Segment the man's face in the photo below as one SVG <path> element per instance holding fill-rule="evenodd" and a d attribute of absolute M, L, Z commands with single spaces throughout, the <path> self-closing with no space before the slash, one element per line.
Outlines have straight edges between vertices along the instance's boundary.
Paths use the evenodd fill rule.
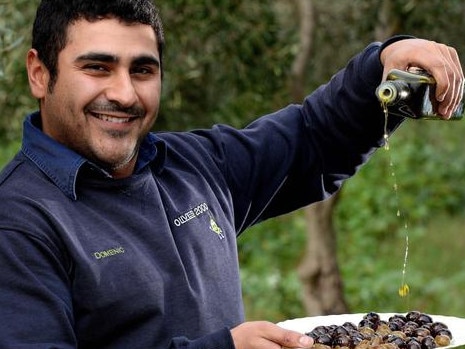
<path fill-rule="evenodd" d="M 140 141 L 150 130 L 156 118 L 159 106 L 161 87 L 160 61 L 156 37 L 151 26 L 139 24 L 128 25 L 115 19 L 105 19 L 94 22 L 79 20 L 68 28 L 66 47 L 59 54 L 57 80 L 51 92 L 46 88 L 33 90 L 33 94 L 40 99 L 43 131 L 50 136 L 92 161 L 103 166 L 112 173 L 114 177 L 125 177 L 132 173 Z M 48 72 L 44 68 L 44 87 L 49 81 Z"/>

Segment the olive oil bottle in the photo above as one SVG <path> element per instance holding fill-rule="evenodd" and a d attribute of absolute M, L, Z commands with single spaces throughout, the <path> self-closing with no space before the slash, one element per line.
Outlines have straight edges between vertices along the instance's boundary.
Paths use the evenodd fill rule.
<path fill-rule="evenodd" d="M 385 111 L 391 115 L 395 115 L 415 119 L 446 120 L 437 114 L 437 103 L 434 96 L 436 83 L 433 77 L 425 71 L 420 69 L 416 69 L 405 71 L 394 69 L 389 72 L 386 80 L 377 87 L 376 91 L 376 95 Z M 459 107 L 448 120 L 458 120 L 462 119 L 464 113 L 462 101 Z"/>

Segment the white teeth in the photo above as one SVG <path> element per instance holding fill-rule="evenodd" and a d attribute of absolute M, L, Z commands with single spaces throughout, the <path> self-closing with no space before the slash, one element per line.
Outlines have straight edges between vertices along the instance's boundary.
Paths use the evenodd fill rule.
<path fill-rule="evenodd" d="M 104 121 L 115 123 L 126 123 L 130 121 L 131 120 L 130 118 L 126 118 L 114 117 L 102 114 L 94 114 L 95 116 Z"/>

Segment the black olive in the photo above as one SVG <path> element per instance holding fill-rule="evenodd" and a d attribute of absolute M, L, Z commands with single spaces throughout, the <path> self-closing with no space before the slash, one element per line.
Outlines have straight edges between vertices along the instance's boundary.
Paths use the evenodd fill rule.
<path fill-rule="evenodd" d="M 333 346 L 348 347 L 350 347 L 351 343 L 351 338 L 347 335 L 339 335 L 334 339 L 333 344 Z"/>
<path fill-rule="evenodd" d="M 418 311 L 411 311 L 406 314 L 406 317 L 408 321 L 412 321 L 416 322 L 419 317 L 420 317 L 421 313 Z"/>
<path fill-rule="evenodd" d="M 419 315 L 419 316 L 416 320 L 416 322 L 420 324 L 420 325 L 432 323 L 433 322 L 431 316 L 423 313 Z"/>
<path fill-rule="evenodd" d="M 328 326 L 316 326 L 311 332 L 307 333 L 306 334 L 313 338 L 315 341 L 316 343 L 316 339 L 321 336 L 323 335 L 327 335 L 331 336 L 331 334 Z"/>
<path fill-rule="evenodd" d="M 422 347 L 420 342 L 415 338 L 411 338 L 406 341 L 406 348 L 409 349 L 421 349 Z"/>
<path fill-rule="evenodd" d="M 440 335 L 444 335 L 449 337 L 451 339 L 453 338 L 452 335 L 451 331 L 449 329 L 445 328 L 439 330 L 434 332 L 435 337 L 436 336 Z"/>
<path fill-rule="evenodd" d="M 424 323 L 426 324 L 422 324 L 421 327 L 424 328 L 428 329 L 430 332 L 433 332 L 432 327 L 432 323 Z"/>
<path fill-rule="evenodd" d="M 436 342 L 435 342 L 433 337 L 431 336 L 426 336 L 428 337 L 424 337 L 421 341 L 421 348 L 424 349 L 433 349 L 437 347 Z"/>
<path fill-rule="evenodd" d="M 398 331 L 402 329 L 405 323 L 401 320 L 397 320 L 396 319 L 389 321 L 388 325 L 391 330 L 394 331 Z"/>
<path fill-rule="evenodd" d="M 377 313 L 373 312 L 370 312 L 365 315 L 364 315 L 363 319 L 369 320 L 370 321 L 374 323 L 378 323 L 380 320 L 380 315 Z"/>
<path fill-rule="evenodd" d="M 407 344 L 406 344 L 405 340 L 398 336 L 394 335 L 389 335 L 388 337 L 387 335 L 386 341 L 387 343 L 391 343 L 397 346 L 398 348 L 403 349 L 407 348 Z"/>
<path fill-rule="evenodd" d="M 432 335 L 436 335 L 440 333 L 440 331 L 446 331 L 445 335 L 446 334 L 448 333 L 450 334 L 450 338 L 452 339 L 452 335 L 450 331 L 447 326 L 444 323 L 440 322 L 433 322 L 431 325 L 431 329 Z"/>
<path fill-rule="evenodd" d="M 359 344 L 365 339 L 366 339 L 360 332 L 356 331 L 351 331 L 350 334 L 351 343 L 351 347 L 355 347 Z"/>
<path fill-rule="evenodd" d="M 377 328 L 377 324 L 374 322 L 367 319 L 362 319 L 359 324 L 358 326 L 359 328 L 364 327 L 368 327 L 375 330 Z"/>
<path fill-rule="evenodd" d="M 325 334 L 327 334 L 329 331 L 327 327 L 325 326 L 319 326 L 315 327 L 312 331 L 313 332 L 316 334 L 320 335 Z"/>
<path fill-rule="evenodd" d="M 409 321 L 405 323 L 404 326 L 405 327 L 409 327 L 416 328 L 420 327 L 419 324 L 413 321 Z"/>
<path fill-rule="evenodd" d="M 312 331 L 309 332 L 306 332 L 305 334 L 310 337 L 314 339 L 316 339 L 318 336 L 319 335 Z"/>
<path fill-rule="evenodd" d="M 399 314 L 395 314 L 389 318 L 389 321 L 397 320 L 396 321 L 400 320 L 404 323 L 406 323 L 408 321 L 406 317 L 406 316 Z"/>
<path fill-rule="evenodd" d="M 430 331 L 426 328 L 422 327 L 418 327 L 414 332 L 414 336 L 417 337 L 426 337 L 431 335 Z"/>
<path fill-rule="evenodd" d="M 315 339 L 315 343 L 317 343 L 325 345 L 331 346 L 332 342 L 332 337 L 330 335 L 326 334 L 322 334 Z"/>
<path fill-rule="evenodd" d="M 350 322 L 346 322 L 341 326 L 347 329 L 348 330 L 356 330 L 357 328 L 357 327 L 354 323 Z"/>
<path fill-rule="evenodd" d="M 410 337 L 414 336 L 414 334 L 417 328 L 419 327 L 417 323 L 409 321 L 409 322 L 406 323 L 402 329 L 402 330 L 406 335 Z"/>
<path fill-rule="evenodd" d="M 449 327 L 445 324 L 441 322 L 433 322 L 432 325 L 433 330 L 446 329 Z"/>
<path fill-rule="evenodd" d="M 337 325 L 330 325 L 328 326 L 327 327 L 330 332 L 332 332 L 339 326 Z"/>
<path fill-rule="evenodd" d="M 333 334 L 336 336 L 343 335 L 347 335 L 349 334 L 349 330 L 347 329 L 343 326 L 339 326 L 334 329 Z"/>

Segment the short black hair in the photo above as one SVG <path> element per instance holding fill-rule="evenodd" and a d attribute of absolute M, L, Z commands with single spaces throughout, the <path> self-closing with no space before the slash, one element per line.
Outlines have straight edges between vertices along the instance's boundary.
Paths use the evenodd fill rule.
<path fill-rule="evenodd" d="M 67 30 L 70 25 L 79 20 L 84 19 L 91 22 L 107 18 L 116 18 L 126 23 L 130 24 L 137 23 L 149 25 L 153 28 L 157 39 L 158 47 L 160 58 L 160 65 L 162 62 L 162 55 L 164 44 L 164 35 L 163 28 L 159 12 L 155 4 L 150 0 L 42 0 L 38 7 L 32 31 L 32 47 L 38 51 L 38 56 L 50 73 L 50 79 L 49 90 L 52 90 L 57 78 L 58 72 L 58 55 L 65 47 L 67 43 Z"/>

